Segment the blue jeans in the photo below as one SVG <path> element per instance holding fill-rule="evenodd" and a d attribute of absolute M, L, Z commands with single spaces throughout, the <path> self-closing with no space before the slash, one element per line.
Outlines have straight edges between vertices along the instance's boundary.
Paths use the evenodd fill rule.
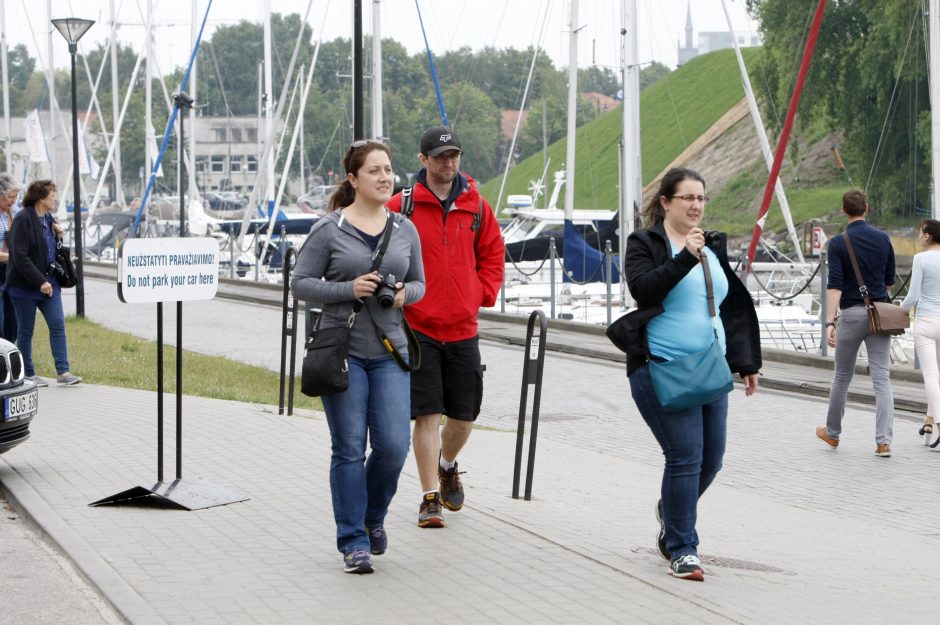
<path fill-rule="evenodd" d="M 399 477 L 410 447 L 410 374 L 401 369 L 390 355 L 370 360 L 349 356 L 349 387 L 345 392 L 322 397 L 331 436 L 332 448 L 330 483 L 334 516 L 337 527 L 337 546 L 340 552 L 347 553 L 360 549 L 369 550 L 370 545 L 366 527 L 382 526 L 391 501 L 397 489 Z M 367 438 L 373 449 L 366 459 Z"/>
<path fill-rule="evenodd" d="M 629 378 L 633 400 L 663 451 L 665 458 L 665 467 L 661 488 L 666 546 L 673 558 L 690 554 L 697 555 L 698 536 L 695 530 L 698 500 L 710 485 L 721 468 L 726 441 L 726 424 L 729 396 L 723 395 L 709 404 L 680 412 L 665 412 L 654 392 L 648 365 L 642 365 L 631 373 Z"/>
<path fill-rule="evenodd" d="M 57 375 L 70 371 L 68 358 L 64 315 L 60 290 L 54 290 L 52 297 L 37 300 L 17 298 L 12 298 L 16 314 L 18 326 L 16 342 L 24 360 L 25 375 L 30 376 L 36 375 L 32 357 L 32 339 L 35 327 L 37 307 L 42 314 L 49 329 L 50 345 L 55 364 Z"/>

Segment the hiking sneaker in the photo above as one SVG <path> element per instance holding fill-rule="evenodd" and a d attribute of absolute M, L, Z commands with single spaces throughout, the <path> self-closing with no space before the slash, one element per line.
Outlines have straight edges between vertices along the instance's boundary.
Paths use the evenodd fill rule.
<path fill-rule="evenodd" d="M 356 550 L 344 555 L 344 572 L 355 574 L 371 574 L 374 570 L 371 556 L 367 550 Z"/>
<path fill-rule="evenodd" d="M 826 426 L 817 426 L 816 431 L 816 436 L 828 444 L 833 449 L 837 448 L 839 444 L 839 439 L 832 438 L 828 433 Z"/>
<path fill-rule="evenodd" d="M 875 455 L 879 457 L 890 457 L 891 453 L 890 444 L 878 444 L 875 451 Z"/>
<path fill-rule="evenodd" d="M 418 526 L 424 528 L 440 528 L 445 526 L 444 520 L 441 507 L 441 501 L 440 494 L 435 492 L 425 494 L 419 509 Z"/>
<path fill-rule="evenodd" d="M 669 573 L 674 577 L 696 581 L 704 581 L 704 573 L 699 558 L 695 555 L 690 554 L 676 558 L 671 561 Z"/>
<path fill-rule="evenodd" d="M 61 385 L 73 385 L 78 384 L 82 382 L 82 378 L 73 374 L 69 372 L 61 373 L 57 378 L 57 383 Z"/>
<path fill-rule="evenodd" d="M 387 549 L 388 538 L 383 525 L 371 528 L 367 528 L 367 530 L 370 542 L 370 550 L 373 555 L 383 555 Z"/>
<path fill-rule="evenodd" d="M 48 382 L 44 379 L 36 375 L 26 377 L 31 380 L 35 383 L 36 387 L 48 387 Z"/>
<path fill-rule="evenodd" d="M 660 499 L 655 508 L 656 518 L 659 524 L 659 531 L 657 541 L 657 547 L 660 554 L 665 560 L 671 560 L 671 556 L 666 547 L 665 527 L 663 517 L 663 509 L 662 500 Z"/>
<path fill-rule="evenodd" d="M 438 469 L 441 497 L 443 505 L 449 510 L 454 511 L 458 511 L 463 507 L 464 501 L 464 494 L 463 489 L 459 475 L 457 461 L 450 470 L 446 470 L 439 466 Z"/>

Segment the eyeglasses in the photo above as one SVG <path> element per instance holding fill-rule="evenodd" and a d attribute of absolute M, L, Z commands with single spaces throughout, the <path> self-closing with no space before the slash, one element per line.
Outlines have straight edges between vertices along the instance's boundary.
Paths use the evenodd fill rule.
<path fill-rule="evenodd" d="M 462 151 L 449 151 L 433 156 L 429 157 L 439 162 L 452 161 L 456 161 L 460 159 L 462 155 Z"/>
<path fill-rule="evenodd" d="M 670 196 L 674 199 L 680 199 L 686 202 L 691 203 L 697 201 L 702 204 L 704 204 L 709 201 L 708 196 L 687 194 L 679 196 L 677 195 Z"/>

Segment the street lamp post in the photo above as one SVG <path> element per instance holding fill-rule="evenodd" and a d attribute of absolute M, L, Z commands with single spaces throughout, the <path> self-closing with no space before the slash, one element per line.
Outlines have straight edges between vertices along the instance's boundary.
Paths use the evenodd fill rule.
<path fill-rule="evenodd" d="M 81 209 L 80 176 L 78 144 L 77 101 L 76 88 L 76 61 L 77 43 L 95 21 L 79 18 L 63 18 L 50 20 L 54 26 L 68 42 L 71 59 L 71 87 L 73 178 L 74 202 L 73 208 L 77 282 L 76 287 L 76 312 L 79 317 L 84 317 L 83 258 Z"/>

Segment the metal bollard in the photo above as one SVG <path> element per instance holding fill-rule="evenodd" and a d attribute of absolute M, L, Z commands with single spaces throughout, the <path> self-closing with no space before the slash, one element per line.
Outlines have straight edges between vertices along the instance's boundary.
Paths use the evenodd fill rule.
<path fill-rule="evenodd" d="M 828 344 L 826 339 L 827 329 L 825 325 L 828 314 L 827 292 L 828 272 L 828 259 L 827 252 L 824 248 L 820 253 L 820 319 L 822 336 L 821 345 L 821 356 L 828 356 Z"/>
<path fill-rule="evenodd" d="M 612 321 L 612 269 L 613 261 L 612 246 L 610 240 L 606 240 L 605 245 L 605 273 L 606 289 L 607 325 L 609 326 Z"/>
<path fill-rule="evenodd" d="M 532 413 L 524 499 L 527 501 L 531 500 L 532 485 L 537 436 L 541 389 L 547 328 L 547 321 L 544 313 L 540 308 L 530 314 L 527 331 L 525 360 L 523 366 L 523 376 L 517 434 L 512 494 L 513 499 L 519 499 L 519 488 L 528 385 L 534 384 Z M 539 335 L 534 338 L 534 323 L 537 317 L 540 325 Z"/>
<path fill-rule="evenodd" d="M 555 320 L 556 316 L 555 277 L 555 265 L 557 254 L 555 243 L 555 237 L 550 237 L 549 254 L 549 259 L 550 265 L 549 269 L 550 275 L 550 317 Z"/>
<path fill-rule="evenodd" d="M 283 260 L 283 293 L 280 370 L 279 389 L 279 415 L 284 415 L 285 385 L 285 375 L 287 352 L 287 340 L 290 336 L 290 356 L 287 404 L 288 408 L 287 414 L 292 416 L 295 379 L 296 353 L 296 338 L 297 302 L 290 291 L 290 274 L 296 260 L 297 252 L 293 247 L 288 247 Z"/>

